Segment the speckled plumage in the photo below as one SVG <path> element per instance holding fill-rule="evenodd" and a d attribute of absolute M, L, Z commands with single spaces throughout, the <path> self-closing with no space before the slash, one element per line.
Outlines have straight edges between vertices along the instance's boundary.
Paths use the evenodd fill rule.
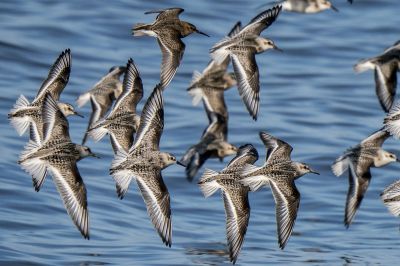
<path fill-rule="evenodd" d="M 143 96 L 143 84 L 138 70 L 133 60 L 131 58 L 127 64 L 125 77 L 123 83 L 123 91 L 117 100 L 111 112 L 107 116 L 93 124 L 87 133 L 97 141 L 101 139 L 107 132 L 110 136 L 111 143 L 115 154 L 121 149 L 127 152 L 132 145 L 133 144 L 134 134 L 138 128 L 140 119 L 136 112 L 136 106 Z M 95 98 L 91 97 L 92 104 L 97 106 L 98 104 Z"/>

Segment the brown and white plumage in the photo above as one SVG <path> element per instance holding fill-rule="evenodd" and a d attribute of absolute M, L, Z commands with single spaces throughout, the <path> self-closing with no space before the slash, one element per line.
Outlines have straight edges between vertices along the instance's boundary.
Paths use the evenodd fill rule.
<path fill-rule="evenodd" d="M 66 209 L 72 220 L 81 233 L 85 238 L 89 239 L 89 219 L 88 214 L 86 189 L 76 164 L 79 159 L 89 156 L 95 156 L 88 147 L 72 143 L 69 135 L 68 122 L 49 92 L 45 97 L 43 109 L 44 133 L 44 137 L 43 142 L 30 141 L 21 155 L 19 162 L 22 168 L 32 175 L 35 190 L 39 191 L 48 171 L 51 175 Z"/>
<path fill-rule="evenodd" d="M 230 260 L 235 263 L 241 249 L 247 229 L 250 213 L 250 208 L 248 200 L 248 188 L 239 183 L 241 168 L 246 164 L 253 164 L 258 158 L 258 154 L 255 148 L 251 144 L 247 144 L 240 147 L 235 157 L 230 162 L 220 173 L 207 169 L 200 180 L 199 185 L 205 197 L 209 197 L 219 189 L 221 189 L 222 196 L 224 203 L 226 218 L 226 229 L 228 248 L 229 248 Z"/>
<path fill-rule="evenodd" d="M 120 198 L 124 197 L 132 180 L 135 179 L 140 190 L 148 212 L 152 222 L 163 241 L 167 246 L 171 246 L 172 240 L 171 212 L 170 207 L 170 197 L 161 175 L 161 170 L 176 162 L 175 157 L 168 153 L 159 151 L 159 144 L 164 125 L 163 99 L 162 94 L 162 86 L 158 84 L 148 99 L 143 109 L 140 120 L 140 125 L 134 142 L 129 151 L 119 150 L 116 155 L 111 167 L 110 172 L 116 182 L 117 192 Z"/>
<path fill-rule="evenodd" d="M 22 95 L 19 98 L 8 116 L 12 125 L 17 131 L 20 136 L 30 127 L 30 139 L 38 138 L 43 139 L 43 134 L 42 130 L 43 124 L 41 112 L 45 97 L 47 93 L 51 94 L 54 100 L 58 101 L 61 93 L 68 82 L 71 69 L 71 54 L 70 49 L 67 49 L 61 53 L 52 66 L 46 79 L 42 84 L 35 98 L 31 103 Z"/>
<path fill-rule="evenodd" d="M 259 14 L 250 21 L 248 25 L 247 25 L 234 35 L 226 38 L 214 45 L 210 50 L 211 56 L 217 63 L 221 63 L 227 56 L 231 57 L 234 70 L 238 86 L 239 93 L 247 109 L 255 121 L 257 119 L 259 107 L 259 93 L 260 89 L 259 80 L 259 73 L 257 64 L 255 60 L 255 53 L 261 53 L 270 48 L 278 49 L 273 41 L 259 36 L 261 32 L 273 23 L 276 19 L 281 11 L 282 7 L 278 5 Z"/>
<path fill-rule="evenodd" d="M 397 41 L 394 45 L 386 49 L 383 54 L 370 58 L 362 60 L 354 66 L 354 70 L 358 73 L 363 72 L 369 69 L 374 69 L 375 85 L 376 93 L 378 97 L 380 103 L 385 112 L 389 112 L 394 102 L 396 94 L 397 80 L 397 73 L 400 68 L 400 41 Z"/>
<path fill-rule="evenodd" d="M 391 213 L 395 216 L 400 216 L 400 180 L 398 180 L 390 185 L 386 188 L 384 190 L 381 194 L 381 198 L 383 202 L 387 207 L 390 212 Z"/>
<path fill-rule="evenodd" d="M 381 129 L 373 133 L 359 144 L 354 147 L 350 148 L 341 156 L 336 160 L 332 166 L 332 170 L 335 175 L 338 176 L 342 175 L 346 170 L 349 170 L 349 187 L 347 195 L 344 220 L 344 224 L 348 228 L 352 222 L 368 188 L 372 175 L 371 177 L 370 167 L 380 167 L 397 160 L 395 155 L 382 149 L 382 145 L 389 136 L 389 133 Z"/>
<path fill-rule="evenodd" d="M 125 67 L 121 66 L 116 66 L 111 68 L 109 72 L 103 77 L 88 91 L 82 94 L 77 98 L 76 102 L 79 108 L 86 104 L 89 100 L 91 103 L 92 110 L 87 129 L 88 130 L 93 126 L 95 122 L 104 117 L 112 105 L 114 101 L 119 97 L 122 92 L 122 84 L 119 79 L 121 75 L 125 73 Z M 82 141 L 82 145 L 84 145 L 86 141 L 88 136 L 86 131 Z"/>
<path fill-rule="evenodd" d="M 256 191 L 262 186 L 270 186 L 275 202 L 278 242 L 281 249 L 284 249 L 293 230 L 294 224 L 296 219 L 300 201 L 300 194 L 296 187 L 294 180 L 308 173 L 312 173 L 319 174 L 303 163 L 295 162 L 291 160 L 292 147 L 287 143 L 265 132 L 260 132 L 260 137 L 264 144 L 267 152 L 265 164 L 261 167 L 257 167 L 250 164 L 245 165 L 242 172 L 242 178 L 241 183 L 249 187 L 251 191 Z"/>
<path fill-rule="evenodd" d="M 123 83 L 123 91 L 116 101 L 111 112 L 107 116 L 93 124 L 88 131 L 88 135 L 98 142 L 107 132 L 110 136 L 111 143 L 115 154 L 121 149 L 128 151 L 133 144 L 134 134 L 138 128 L 139 124 L 139 117 L 136 113 L 136 106 L 143 96 L 143 86 L 140 74 L 133 60 L 129 59 L 127 65 Z M 91 100 L 94 105 L 99 105 L 95 98 L 91 96 Z"/>
<path fill-rule="evenodd" d="M 156 20 L 151 24 L 138 23 L 133 27 L 132 32 L 134 36 L 142 36 L 146 35 L 156 37 L 162 53 L 162 59 L 160 79 L 161 88 L 166 88 L 174 76 L 179 66 L 183 56 L 185 48 L 185 44 L 180 40 L 194 32 L 209 36 L 200 31 L 193 25 L 179 19 L 179 15 L 185 10 L 181 8 L 169 8 L 167 9 L 147 12 L 144 14 L 158 13 Z"/>

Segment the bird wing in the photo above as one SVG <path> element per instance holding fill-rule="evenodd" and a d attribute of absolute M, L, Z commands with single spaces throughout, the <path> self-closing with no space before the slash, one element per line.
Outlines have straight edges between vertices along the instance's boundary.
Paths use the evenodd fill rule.
<path fill-rule="evenodd" d="M 246 144 L 239 147 L 239 148 L 236 156 L 231 160 L 227 166 L 227 168 L 232 167 L 238 166 L 242 166 L 246 164 L 254 164 L 258 159 L 258 153 L 254 146 L 250 144 Z"/>
<path fill-rule="evenodd" d="M 172 242 L 171 241 L 172 234 L 171 219 L 170 198 L 168 190 L 163 181 L 161 174 L 161 170 L 157 169 L 151 176 L 150 174 L 143 176 L 135 175 L 136 180 L 144 201 L 146 205 L 147 210 L 152 222 L 163 241 L 166 245 L 170 247 Z"/>
<path fill-rule="evenodd" d="M 238 51 L 231 53 L 232 64 L 234 69 L 235 75 L 237 80 L 239 93 L 247 109 L 255 121 L 257 118 L 259 107 L 259 92 L 260 88 L 259 79 L 259 73 L 257 64 L 255 58 L 255 52 L 251 49 L 247 49 L 243 51 Z"/>
<path fill-rule="evenodd" d="M 144 147 L 148 147 L 154 150 L 159 150 L 159 144 L 164 125 L 163 97 L 162 96 L 162 87 L 159 83 L 154 89 L 152 93 L 147 100 L 144 106 L 141 114 L 140 123 L 135 140 L 135 141 L 129 151 L 130 152 L 140 146 Z"/>
<path fill-rule="evenodd" d="M 361 146 L 366 147 L 381 147 L 386 139 L 390 136 L 390 133 L 385 130 L 382 128 L 373 133 L 361 142 Z"/>
<path fill-rule="evenodd" d="M 174 76 L 179 66 L 184 53 L 185 48 L 185 44 L 181 40 L 179 34 L 176 30 L 166 28 L 164 31 L 158 33 L 157 40 L 159 44 L 162 54 L 161 74 L 160 78 L 160 82 L 163 88 L 166 88 Z"/>
<path fill-rule="evenodd" d="M 276 206 L 276 218 L 277 224 L 278 240 L 280 248 L 283 250 L 292 232 L 294 224 L 296 219 L 300 201 L 300 194 L 297 189 L 295 185 L 294 180 L 287 179 L 279 180 L 280 181 L 270 179 L 269 182 L 274 198 Z"/>
<path fill-rule="evenodd" d="M 130 58 L 127 64 L 126 71 L 123 82 L 123 92 L 118 98 L 109 116 L 113 115 L 120 110 L 125 112 L 130 111 L 136 114 L 136 106 L 143 96 L 143 86 L 140 74 L 132 58 Z"/>
<path fill-rule="evenodd" d="M 58 101 L 61 93 L 64 88 L 68 82 L 71 69 L 71 56 L 70 49 L 67 49 L 61 53 L 55 62 L 52 66 L 49 72 L 47 79 L 43 83 L 33 103 L 44 97 L 46 92 L 50 92 L 56 101 Z"/>
<path fill-rule="evenodd" d="M 65 207 L 67 211 L 74 223 L 85 238 L 89 239 L 89 221 L 87 205 L 87 200 L 86 189 L 76 164 L 76 161 L 71 158 L 71 160 L 67 160 L 60 164 L 56 165 L 52 165 L 50 168 L 53 178 L 55 184 L 57 189 L 60 194 Z"/>
<path fill-rule="evenodd" d="M 67 141 L 71 141 L 69 133 L 69 125 L 68 121 L 59 108 L 55 101 L 52 97 L 50 93 L 47 93 L 45 97 L 42 113 L 43 119 L 43 138 L 44 142 L 45 142 L 52 138 L 55 139 L 59 139 L 61 138 Z"/>
<path fill-rule="evenodd" d="M 260 35 L 260 33 L 268 27 L 275 21 L 279 14 L 282 8 L 282 6 L 281 5 L 277 5 L 272 8 L 262 12 L 253 18 L 240 32 L 240 34 L 246 34 L 244 35 L 253 34 Z"/>
<path fill-rule="evenodd" d="M 101 106 L 93 95 L 90 95 L 90 99 L 92 108 L 92 111 L 87 128 L 87 129 L 82 140 L 82 144 L 83 146 L 86 142 L 88 135 L 88 131 L 94 126 L 97 121 L 99 121 L 102 116 L 103 110 L 102 106 Z"/>
<path fill-rule="evenodd" d="M 267 151 L 265 164 L 276 161 L 290 161 L 291 159 L 290 155 L 293 149 L 289 144 L 265 132 L 260 132 L 260 137 L 263 142 L 265 146 Z"/>
<path fill-rule="evenodd" d="M 168 8 L 166 9 L 161 10 L 157 10 L 149 11 L 145 12 L 145 14 L 149 14 L 158 13 L 157 17 L 156 18 L 156 22 L 172 20 L 177 20 L 179 19 L 179 15 L 185 10 L 181 8 Z"/>
<path fill-rule="evenodd" d="M 396 93 L 397 79 L 397 72 L 396 74 L 398 68 L 396 58 L 384 64 L 379 65 L 377 64 L 375 68 L 375 73 L 376 93 L 383 109 L 388 112 L 392 106 L 395 98 Z"/>
<path fill-rule="evenodd" d="M 222 192 L 226 216 L 226 229 L 227 239 L 229 250 L 230 255 L 230 259 L 234 264 L 236 261 L 243 243 L 244 237 L 246 233 L 250 215 L 250 208 L 248 200 L 248 189 L 243 187 L 238 189 L 234 189 L 223 187 Z"/>
<path fill-rule="evenodd" d="M 358 161 L 352 160 L 349 165 L 349 187 L 347 195 L 344 222 L 346 227 L 349 227 L 354 217 L 356 212 L 360 205 L 371 180 L 370 165 L 365 164 L 369 164 L 369 160 L 363 160 L 363 158 L 358 158 Z"/>

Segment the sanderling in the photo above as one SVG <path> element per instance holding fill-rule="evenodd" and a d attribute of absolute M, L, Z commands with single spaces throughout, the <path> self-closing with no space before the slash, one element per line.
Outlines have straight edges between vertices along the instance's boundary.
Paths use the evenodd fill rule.
<path fill-rule="evenodd" d="M 375 81 L 376 93 L 378 97 L 380 103 L 385 112 L 388 112 L 392 106 L 395 98 L 396 93 L 397 79 L 397 73 L 400 69 L 400 41 L 397 41 L 394 45 L 386 49 L 383 54 L 370 58 L 362 60 L 354 66 L 354 71 L 358 73 L 363 72 L 369 69 L 373 69 L 375 74 Z"/>
<path fill-rule="evenodd" d="M 282 7 L 279 5 L 265 11 L 259 14 L 250 21 L 250 23 L 243 28 L 237 33 L 231 37 L 227 37 L 213 46 L 210 50 L 212 58 L 218 63 L 222 63 L 229 54 L 231 57 L 240 95 L 245 104 L 247 109 L 255 121 L 257 119 L 259 107 L 259 93 L 260 89 L 259 78 L 259 73 L 257 64 L 255 60 L 255 54 L 264 52 L 266 50 L 274 48 L 279 50 L 272 40 L 259 36 L 262 31 L 264 30 L 274 22 L 280 13 Z"/>
<path fill-rule="evenodd" d="M 248 200 L 248 193 L 249 189 L 238 182 L 240 178 L 240 174 L 242 167 L 246 164 L 254 164 L 254 162 L 258 160 L 258 152 L 251 144 L 247 144 L 240 147 L 237 154 L 223 170 L 219 173 L 209 169 L 206 169 L 198 184 L 205 197 L 208 197 L 215 193 L 218 189 L 221 189 L 225 208 L 226 218 L 226 231 L 230 257 L 230 260 L 235 263 L 239 254 L 247 229 L 250 213 L 250 208 Z"/>
<path fill-rule="evenodd" d="M 300 194 L 296 187 L 294 180 L 308 173 L 320 174 L 312 170 L 307 164 L 292 161 L 291 158 L 292 147 L 287 143 L 270 135 L 265 132 L 260 132 L 260 137 L 264 144 L 267 150 L 266 161 L 264 165 L 260 167 L 249 164 L 245 165 L 242 172 L 242 184 L 248 186 L 252 191 L 256 191 L 263 185 L 271 187 L 276 206 L 276 215 L 278 238 L 278 242 L 281 249 L 284 249 L 293 229 L 297 214 L 300 202 Z"/>
<path fill-rule="evenodd" d="M 88 135 L 96 141 L 98 141 L 103 138 L 105 134 L 109 134 L 114 153 L 117 154 L 118 150 L 123 149 L 126 153 L 132 145 L 135 133 L 139 126 L 139 117 L 136 113 L 136 106 L 143 96 L 143 87 L 139 72 L 133 60 L 129 59 L 127 65 L 123 83 L 123 92 L 116 101 L 111 112 L 105 117 L 94 123 L 88 130 Z M 96 110 L 101 109 L 100 105 L 95 98 L 96 97 L 91 96 L 91 100 Z"/>
<path fill-rule="evenodd" d="M 349 174 L 349 187 L 347 195 L 345 211 L 344 223 L 347 228 L 349 227 L 361 203 L 365 193 L 367 191 L 371 178 L 370 167 L 381 167 L 386 165 L 391 162 L 397 161 L 397 156 L 382 149 L 382 145 L 384 142 L 390 135 L 387 131 L 380 129 L 365 139 L 357 145 L 349 149 L 341 156 L 336 160 L 332 166 L 332 172 L 337 176 L 341 176 L 348 168 Z"/>
<path fill-rule="evenodd" d="M 147 14 L 158 13 L 156 20 L 151 24 L 138 23 L 133 27 L 132 32 L 134 36 L 144 36 L 144 35 L 156 37 L 162 52 L 162 59 L 160 81 L 161 87 L 166 88 L 174 76 L 179 66 L 183 56 L 185 48 L 185 44 L 180 40 L 194 32 L 207 36 L 208 35 L 198 30 L 194 25 L 179 19 L 179 15 L 185 10 L 181 8 L 169 8 L 162 10 L 151 11 L 144 13 Z"/>
<path fill-rule="evenodd" d="M 112 105 L 114 101 L 119 97 L 122 92 L 122 84 L 120 80 L 120 76 L 125 72 L 125 67 L 121 66 L 113 66 L 109 71 L 109 72 L 88 91 L 82 94 L 77 98 L 76 102 L 78 107 L 81 107 L 87 103 L 92 97 L 94 99 L 91 102 L 92 111 L 87 128 L 87 131 L 95 124 L 99 119 L 104 117 Z M 86 132 L 84 136 L 82 141 L 82 145 L 84 145 L 87 139 L 87 132 Z"/>

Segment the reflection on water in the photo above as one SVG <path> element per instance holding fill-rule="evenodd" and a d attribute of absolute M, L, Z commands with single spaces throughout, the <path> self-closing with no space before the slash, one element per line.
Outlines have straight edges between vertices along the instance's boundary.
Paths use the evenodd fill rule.
<path fill-rule="evenodd" d="M 0 265 L 57 265 L 62 264 L 96 265 L 103 264 L 126 265 L 230 265 L 226 245 L 224 208 L 219 195 L 204 199 L 197 185 L 198 175 L 192 183 L 186 181 L 184 170 L 178 166 L 171 166 L 162 173 L 171 196 L 173 231 L 172 248 L 165 248 L 149 220 L 143 201 L 136 186 L 131 186 L 124 200 L 117 200 L 114 182 L 108 173 L 113 156 L 107 137 L 97 143 L 90 140 L 87 145 L 103 158 L 80 161 L 78 167 L 87 187 L 90 216 L 91 240 L 83 240 L 69 219 L 51 178 L 47 179 L 39 193 L 33 191 L 31 178 L 15 164 L 28 136 L 18 137 L 7 120 L 7 114 L 20 94 L 33 99 L 51 64 L 62 50 L 70 48 L 72 52 L 72 70 L 70 80 L 61 97 L 62 101 L 73 103 L 78 95 L 90 88 L 112 65 L 124 65 L 131 56 L 142 74 L 145 100 L 158 82 L 161 56 L 157 42 L 152 38 L 133 38 L 129 32 L 134 23 L 153 20 L 155 16 L 143 14 L 149 10 L 177 6 L 185 8 L 181 18 L 192 23 L 211 36 L 191 35 L 184 39 L 186 49 L 180 68 L 165 93 L 165 126 L 160 148 L 180 157 L 192 144 L 196 143 L 208 122 L 201 106 L 193 107 L 186 91 L 194 70 L 202 70 L 209 60 L 208 49 L 224 35 L 238 19 L 245 24 L 261 10 L 259 1 L 112 1 L 17 1 L 5 0 L 0 4 L 0 87 L 3 92 L 0 96 L 1 171 L 0 204 Z M 320 172 L 321 176 L 303 176 L 296 184 L 301 194 L 300 207 L 293 234 L 284 251 L 280 250 L 277 243 L 274 201 L 267 187 L 250 195 L 251 215 L 248 230 L 237 264 L 250 265 L 280 264 L 307 265 L 335 265 L 394 264 L 398 262 L 399 220 L 391 216 L 378 196 L 386 186 L 399 178 L 399 165 L 393 164 L 380 169 L 372 169 L 373 181 L 351 226 L 347 231 L 343 225 L 344 206 L 348 185 L 347 177 L 334 177 L 329 167 L 346 148 L 356 144 L 381 126 L 384 115 L 375 94 L 373 72 L 355 74 L 351 68 L 358 60 L 378 54 L 399 39 L 398 21 L 399 3 L 395 0 L 370 1 L 360 0 L 351 5 L 344 0 L 334 2 L 340 11 L 309 15 L 282 13 L 276 22 L 261 35 L 272 38 L 285 52 L 267 52 L 257 56 L 261 84 L 260 113 L 257 123 L 251 120 L 235 87 L 228 90 L 225 97 L 229 112 L 229 141 L 237 146 L 250 142 L 259 150 L 260 158 L 256 165 L 263 165 L 265 150 L 257 135 L 260 130 L 266 131 L 290 143 L 294 148 L 292 155 L 293 160 L 307 163 Z M 81 140 L 89 118 L 90 107 L 77 110 L 85 115 L 84 119 L 73 117 L 69 120 L 71 137 L 76 143 Z M 208 160 L 199 174 L 206 168 L 221 170 L 230 158 L 223 162 Z M 399 140 L 389 139 L 383 147 L 399 155 Z M 137 108 L 142 108 L 144 99 Z"/>

